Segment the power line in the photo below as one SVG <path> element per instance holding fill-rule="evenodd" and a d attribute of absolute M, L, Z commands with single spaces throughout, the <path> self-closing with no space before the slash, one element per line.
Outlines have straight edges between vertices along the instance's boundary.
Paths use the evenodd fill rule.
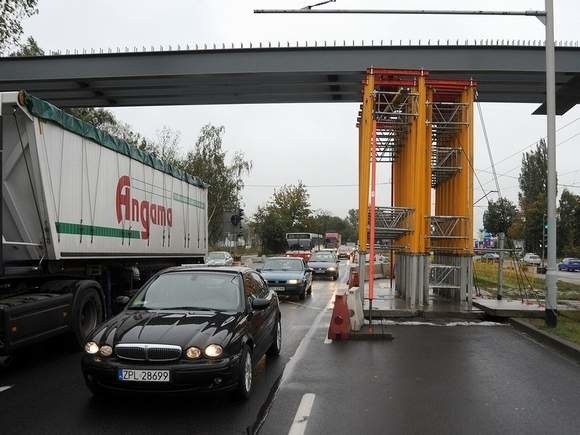
<path fill-rule="evenodd" d="M 495 163 L 496 166 L 503 162 L 512 158 L 519 155 L 522 152 L 530 148 L 539 143 L 539 141 L 543 139 L 544 139 L 545 141 L 546 137 L 541 137 L 540 139 L 535 141 L 516 152 L 502 159 Z M 577 117 L 577 118 L 573 120 L 561 127 L 556 130 L 557 132 L 562 130 L 567 127 L 580 120 L 580 117 Z M 487 170 L 492 168 L 492 166 L 488 166 L 483 170 Z"/>
<path fill-rule="evenodd" d="M 309 188 L 321 188 L 344 187 L 358 187 L 360 184 L 321 184 L 317 185 L 303 185 L 304 187 Z M 275 188 L 287 186 L 289 184 L 247 184 L 243 187 L 258 188 Z M 391 183 L 390 181 L 386 182 L 377 183 L 377 185 L 390 185 Z"/>

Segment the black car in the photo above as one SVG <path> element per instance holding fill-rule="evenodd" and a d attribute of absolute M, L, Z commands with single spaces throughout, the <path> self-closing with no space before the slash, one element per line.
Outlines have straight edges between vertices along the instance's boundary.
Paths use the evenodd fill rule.
<path fill-rule="evenodd" d="M 235 390 L 242 398 L 248 398 L 252 390 L 254 366 L 266 352 L 272 358 L 279 354 L 281 346 L 281 316 L 277 297 L 257 271 L 242 267 L 215 267 L 183 266 L 162 271 L 150 279 L 128 303 L 123 311 L 97 328 L 89 336 L 82 361 L 82 369 L 87 386 L 95 395 L 113 391 L 136 391 L 163 392 Z"/>
<path fill-rule="evenodd" d="M 338 279 L 339 275 L 339 263 L 337 258 L 332 252 L 324 251 L 320 251 L 313 254 L 310 258 L 308 263 L 308 267 L 312 270 L 315 276 L 322 276 L 329 277 L 334 280 Z"/>
<path fill-rule="evenodd" d="M 297 296 L 301 300 L 305 299 L 306 294 L 311 294 L 312 290 L 312 272 L 305 264 L 302 258 L 292 257 L 271 257 L 266 259 L 263 268 L 260 269 L 261 274 L 267 282 L 270 289 L 276 293 L 288 296 L 292 295 Z"/>

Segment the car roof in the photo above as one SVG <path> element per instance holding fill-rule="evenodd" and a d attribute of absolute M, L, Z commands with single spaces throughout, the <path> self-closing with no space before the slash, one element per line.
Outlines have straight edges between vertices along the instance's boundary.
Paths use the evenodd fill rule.
<path fill-rule="evenodd" d="M 255 269 L 243 266 L 210 266 L 202 264 L 186 264 L 181 266 L 171 267 L 160 272 L 162 273 L 177 272 L 198 272 L 202 271 L 230 273 L 245 273 L 251 271 L 255 271 Z"/>
<path fill-rule="evenodd" d="M 302 259 L 301 257 L 285 256 L 278 256 L 276 257 L 267 257 L 266 260 L 273 260 L 271 259 L 278 260 L 282 259 L 287 260 L 289 259 L 294 260 L 298 260 L 302 261 Z"/>

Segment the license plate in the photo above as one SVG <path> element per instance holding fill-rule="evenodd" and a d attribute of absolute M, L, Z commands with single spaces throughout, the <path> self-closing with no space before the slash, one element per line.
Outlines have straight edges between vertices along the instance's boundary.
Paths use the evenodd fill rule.
<path fill-rule="evenodd" d="M 151 382 L 170 382 L 170 374 L 169 370 L 148 370 L 126 369 L 118 369 L 118 380 L 121 381 Z"/>
<path fill-rule="evenodd" d="M 285 291 L 285 287 L 281 287 L 277 286 L 279 287 L 271 287 L 269 288 L 273 291 Z"/>

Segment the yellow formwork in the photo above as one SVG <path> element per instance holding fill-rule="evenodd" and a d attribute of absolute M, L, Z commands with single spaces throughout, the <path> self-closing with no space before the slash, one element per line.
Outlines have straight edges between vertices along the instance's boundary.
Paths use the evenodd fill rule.
<path fill-rule="evenodd" d="M 428 230 L 427 217 L 430 213 L 431 199 L 431 136 L 430 127 L 427 123 L 427 89 L 425 76 L 419 76 L 417 82 L 416 91 L 418 95 L 418 115 L 411 124 L 410 133 L 407 137 L 406 142 L 401 149 L 397 158 L 393 163 L 393 171 L 395 175 L 395 191 L 394 206 L 411 208 L 413 211 L 409 219 L 412 231 L 400 238 L 399 243 L 406 252 L 413 254 L 424 254 L 428 251 L 426 237 Z"/>
<path fill-rule="evenodd" d="M 392 178 L 393 206 L 413 209 L 409 219 L 411 231 L 401 236 L 396 243 L 406 252 L 412 254 L 426 254 L 431 250 L 429 217 L 433 214 L 431 209 L 432 181 L 432 127 L 431 120 L 432 110 L 429 105 L 437 88 L 437 81 L 431 81 L 421 72 L 417 77 L 412 91 L 417 93 L 417 115 L 410 125 L 410 129 L 392 164 Z M 460 130 L 448 145 L 461 148 L 461 170 L 435 188 L 435 206 L 434 215 L 439 216 L 461 216 L 460 232 L 465 237 L 451 238 L 437 241 L 436 247 L 452 252 L 460 251 L 467 254 L 473 254 L 472 237 L 473 229 L 473 174 L 472 170 L 473 154 L 473 115 L 474 85 L 467 85 L 461 93 L 460 102 L 465 104 L 464 117 L 466 126 Z M 376 80 L 372 67 L 367 72 L 363 85 L 363 99 L 361 115 L 359 122 L 359 248 L 364 252 L 368 243 L 368 226 L 371 150 L 373 139 L 373 130 L 375 99 L 375 88 Z"/>
<path fill-rule="evenodd" d="M 374 96 L 374 76 L 371 68 L 363 84 L 363 97 L 362 112 L 359 127 L 359 233 L 358 237 L 359 243 L 359 248 L 361 252 L 366 252 L 369 202 L 370 176 L 370 168 L 371 150 L 373 130 L 372 126 L 373 120 Z"/>
<path fill-rule="evenodd" d="M 473 163 L 473 115 L 474 87 L 469 87 L 461 93 L 460 103 L 464 105 L 462 119 L 466 125 L 458 131 L 450 145 L 461 150 L 459 161 L 461 168 L 458 172 L 435 188 L 435 216 L 455 216 L 462 218 L 455 233 L 457 237 L 438 241 L 436 245 L 439 250 L 454 253 L 459 252 L 468 255 L 473 254 Z"/>

